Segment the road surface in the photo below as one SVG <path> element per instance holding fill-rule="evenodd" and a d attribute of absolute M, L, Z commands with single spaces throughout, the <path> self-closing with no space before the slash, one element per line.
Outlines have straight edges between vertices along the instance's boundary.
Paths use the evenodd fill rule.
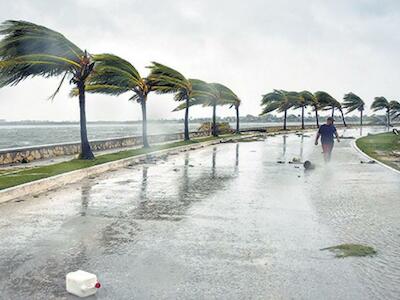
<path fill-rule="evenodd" d="M 79 269 L 97 274 L 103 286 L 96 295 L 96 299 L 396 299 L 400 298 L 400 175 L 376 164 L 361 164 L 362 157 L 351 146 L 352 140 L 344 140 L 335 146 L 332 162 L 328 165 L 323 164 L 321 149 L 313 145 L 313 137 L 290 135 L 269 137 L 264 141 L 223 144 L 189 152 L 175 153 L 157 160 L 149 158 L 146 164 L 132 166 L 92 178 L 45 194 L 0 205 L 0 299 L 76 299 L 65 291 L 65 273 Z M 361 243 L 375 247 L 379 253 L 374 257 L 337 259 L 332 253 L 319 249 L 342 243 Z M 289 161 L 294 157 L 310 160 L 316 164 L 316 169 L 308 172 L 293 164 L 277 164 L 278 160 Z M 359 136 L 358 130 L 346 130 L 345 136 Z"/>

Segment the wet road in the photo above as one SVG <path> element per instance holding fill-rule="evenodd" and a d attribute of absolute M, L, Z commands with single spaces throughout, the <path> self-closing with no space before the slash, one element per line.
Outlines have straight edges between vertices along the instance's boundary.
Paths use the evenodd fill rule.
<path fill-rule="evenodd" d="M 361 157 L 351 146 L 351 139 L 335 145 L 333 160 L 328 166 L 323 163 L 320 148 L 313 145 L 313 137 L 291 135 L 268 137 L 265 141 L 225 144 L 173 155 L 92 178 L 37 197 L 0 205 L 0 299 L 76 299 L 65 291 L 65 273 L 79 269 L 96 273 L 104 286 L 97 293 L 97 299 L 376 299 L 398 299 L 400 295 L 400 175 L 375 164 L 360 164 Z M 331 253 L 318 249 L 342 243 L 361 243 L 373 246 L 378 250 L 378 255 L 374 257 L 336 259 Z M 307 173 L 291 164 L 276 164 L 277 160 L 291 160 L 294 156 L 316 162 L 316 169 Z M 346 130 L 345 135 L 355 136 L 359 134 L 357 130 Z"/>

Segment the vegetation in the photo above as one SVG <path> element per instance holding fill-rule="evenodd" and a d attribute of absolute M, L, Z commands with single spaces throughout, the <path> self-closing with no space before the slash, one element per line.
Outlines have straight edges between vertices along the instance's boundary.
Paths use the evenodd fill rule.
<path fill-rule="evenodd" d="M 203 81 L 198 80 L 194 79 L 188 79 L 179 72 L 171 68 L 156 62 L 153 62 L 151 66 L 149 66 L 150 70 L 150 74 L 148 77 L 149 84 L 150 84 L 155 92 L 161 94 L 171 93 L 176 95 L 174 97 L 175 101 L 184 101 L 186 106 L 185 109 L 184 134 L 184 140 L 186 141 L 190 140 L 189 133 L 189 112 L 190 102 L 196 95 L 196 90 L 192 87 L 196 84 L 200 88 L 204 86 Z"/>
<path fill-rule="evenodd" d="M 392 133 L 383 133 L 381 134 L 369 135 L 361 138 L 356 141 L 357 146 L 365 153 L 370 156 L 396 169 L 400 170 L 399 156 L 400 154 L 400 136 L 396 135 Z"/>
<path fill-rule="evenodd" d="M 344 115 L 341 104 L 336 99 L 326 92 L 322 91 L 319 91 L 315 93 L 315 95 L 316 99 L 319 104 L 319 107 L 325 110 L 331 110 L 331 116 L 334 117 L 334 112 L 336 107 L 339 111 L 340 111 L 344 126 L 348 126 L 347 125 L 345 121 Z"/>
<path fill-rule="evenodd" d="M 0 28 L 0 34 L 5 36 L 0 42 L 0 87 L 8 85 L 16 85 L 25 79 L 30 77 L 41 76 L 46 78 L 57 76 L 62 76 L 61 82 L 56 90 L 50 98 L 54 99 L 65 79 L 68 77 L 71 83 L 75 84 L 77 88 L 79 96 L 80 119 L 81 141 L 81 153 L 80 157 L 83 159 L 94 159 L 87 136 L 85 104 L 85 85 L 87 77 L 92 73 L 94 66 L 93 60 L 86 50 L 84 51 L 79 48 L 61 34 L 45 27 L 28 22 L 22 21 L 5 21 Z"/>
<path fill-rule="evenodd" d="M 221 123 L 216 123 L 215 125 L 219 134 L 225 134 L 232 133 L 234 132 L 228 122 L 219 122 Z M 197 130 L 201 132 L 208 132 L 208 133 L 212 131 L 214 125 L 210 122 L 206 122 L 202 124 L 201 124 L 199 128 Z"/>
<path fill-rule="evenodd" d="M 208 83 L 202 82 L 197 90 L 196 94 L 192 100 L 189 103 L 190 106 L 199 105 L 205 106 L 209 106 L 213 107 L 212 123 L 211 130 L 213 136 L 218 136 L 218 132 L 216 120 L 216 107 L 219 106 L 228 105 L 235 106 L 236 112 L 237 117 L 240 103 L 240 100 L 234 92 L 227 87 L 221 84 L 217 83 Z M 186 103 L 183 103 L 176 108 L 175 111 L 186 109 Z M 236 127 L 236 131 L 238 134 L 239 130 L 238 118 L 236 120 L 237 125 Z"/>
<path fill-rule="evenodd" d="M 356 94 L 349 92 L 351 93 L 346 94 L 345 93 L 343 106 L 346 110 L 347 108 L 347 113 L 354 112 L 352 111 L 358 110 L 360 113 L 360 124 L 362 127 L 363 123 L 363 112 L 365 108 L 365 104 L 363 100 L 358 96 Z"/>
<path fill-rule="evenodd" d="M 394 101 L 389 101 L 384 97 L 375 97 L 375 98 L 371 106 L 371 108 L 375 111 L 381 110 L 385 110 L 386 114 L 387 126 L 391 126 L 391 116 L 393 112 L 396 119 L 397 117 L 396 112 L 400 112 L 400 104 L 398 101 L 392 100 Z"/>
<path fill-rule="evenodd" d="M 86 91 L 92 93 L 99 93 L 117 96 L 129 92 L 133 94 L 129 100 L 135 101 L 141 105 L 142 115 L 142 132 L 143 146 L 148 149 L 149 145 L 147 135 L 147 108 L 146 110 L 147 97 L 151 90 L 151 87 L 146 78 L 141 77 L 136 68 L 129 62 L 117 56 L 110 54 L 103 54 L 99 55 L 93 55 L 93 58 L 96 63 L 96 69 L 87 79 Z M 72 93 L 72 95 L 76 95 L 76 88 Z"/>
<path fill-rule="evenodd" d="M 261 105 L 263 108 L 261 115 L 269 113 L 276 110 L 279 112 L 284 112 L 284 121 L 283 130 L 287 130 L 287 111 L 294 106 L 298 98 L 298 94 L 295 92 L 290 92 L 282 90 L 274 90 L 273 92 L 263 95 Z"/>
<path fill-rule="evenodd" d="M 307 91 L 303 91 L 299 93 L 299 98 L 298 103 L 296 106 L 296 108 L 300 107 L 302 110 L 301 119 L 302 125 L 302 129 L 304 129 L 304 121 L 305 117 L 304 115 L 304 111 L 307 106 L 312 106 L 314 110 L 315 114 L 316 124 L 318 128 L 319 126 L 318 115 L 319 103 L 316 97 L 311 92 Z"/>
<path fill-rule="evenodd" d="M 229 105 L 236 109 L 236 133 L 240 132 L 240 125 L 239 108 L 242 100 L 229 88 L 219 83 L 213 83 L 209 84 L 199 79 L 189 79 L 173 68 L 154 62 L 149 67 L 150 73 L 147 78 L 141 76 L 135 67 L 129 62 L 113 54 L 98 54 L 90 55 L 86 50 L 82 50 L 61 34 L 48 28 L 30 22 L 9 20 L 4 22 L 0 28 L 0 35 L 4 36 L 0 43 L 0 86 L 15 85 L 30 77 L 41 76 L 46 78 L 50 77 L 61 76 L 60 84 L 50 98 L 54 99 L 66 79 L 75 86 L 71 94 L 79 97 L 81 142 L 81 150 L 80 159 L 94 159 L 88 140 L 86 124 L 85 92 L 118 95 L 128 92 L 133 93 L 129 99 L 137 102 L 141 105 L 142 115 L 142 128 L 143 144 L 145 148 L 149 146 L 147 138 L 147 111 L 146 106 L 148 94 L 152 91 L 161 94 L 172 93 L 176 101 L 184 102 L 175 110 L 185 109 L 184 127 L 185 141 L 189 141 L 189 107 L 193 105 L 213 106 L 212 127 L 212 135 L 217 136 L 217 120 L 216 109 L 218 105 Z M 319 118 L 318 111 L 323 110 L 331 110 L 331 115 L 334 115 L 335 109 L 339 110 L 345 126 L 346 122 L 343 111 L 343 107 L 349 114 L 357 109 L 360 113 L 360 124 L 363 124 L 364 101 L 354 93 L 345 94 L 343 105 L 328 93 L 323 91 L 318 91 L 314 94 L 306 90 L 299 92 L 280 90 L 274 90 L 262 96 L 262 116 L 274 111 L 283 112 L 283 129 L 287 130 L 288 113 L 289 109 L 301 109 L 301 125 L 305 128 L 305 111 L 309 106 L 314 110 L 316 123 L 319 127 Z M 389 101 L 383 97 L 376 97 L 371 107 L 375 111 L 384 109 L 386 113 L 387 125 L 391 125 L 391 119 L 396 120 L 400 118 L 400 103 L 396 101 Z M 263 120 L 269 120 L 266 116 Z"/>
<path fill-rule="evenodd" d="M 377 254 L 377 251 L 372 247 L 364 245 L 358 244 L 343 244 L 335 246 L 334 246 L 321 249 L 321 251 L 328 250 L 334 252 L 336 257 L 339 258 L 343 258 L 352 256 L 355 257 L 373 256 L 373 255 Z"/>

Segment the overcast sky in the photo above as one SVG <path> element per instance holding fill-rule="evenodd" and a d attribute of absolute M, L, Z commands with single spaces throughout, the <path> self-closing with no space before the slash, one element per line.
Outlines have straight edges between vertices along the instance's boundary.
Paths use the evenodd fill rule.
<path fill-rule="evenodd" d="M 152 61 L 157 61 L 177 69 L 187 77 L 225 84 L 237 93 L 242 100 L 241 114 L 259 115 L 261 95 L 274 89 L 327 91 L 340 101 L 345 93 L 352 91 L 362 97 L 369 106 L 375 96 L 386 96 L 389 100 L 400 99 L 400 34 L 400 0 L 340 0 L 330 1 L 302 0 L 292 1 L 260 0 L 235 1 L 231 0 L 149 0 L 145 1 L 127 0 L 62 0 L 1 0 L 0 20 L 21 19 L 37 23 L 59 31 L 80 47 L 92 53 L 108 52 L 118 55 L 132 62 L 143 75 L 148 75 L 146 67 Z M 63 90 L 53 102 L 46 100 L 55 89 L 59 79 L 29 79 L 14 87 L 7 87 L 0 90 L 0 119 L 15 120 L 79 120 L 77 99 L 68 98 L 69 85 L 65 84 Z M 128 102 L 129 94 L 116 97 L 87 94 L 87 116 L 89 121 L 102 120 L 131 120 L 140 118 L 139 104 Z M 171 113 L 176 104 L 170 95 L 165 96 L 149 95 L 148 112 L 150 118 L 182 118 L 183 112 Z M 191 117 L 211 116 L 211 109 L 197 108 L 191 111 Z M 235 115 L 231 109 L 218 109 L 219 116 Z"/>

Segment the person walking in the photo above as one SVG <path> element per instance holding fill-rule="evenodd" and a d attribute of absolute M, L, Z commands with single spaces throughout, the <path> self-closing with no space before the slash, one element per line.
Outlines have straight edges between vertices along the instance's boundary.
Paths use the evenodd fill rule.
<path fill-rule="evenodd" d="M 321 137 L 321 143 L 325 162 L 326 162 L 330 161 L 333 148 L 334 144 L 334 137 L 336 137 L 338 143 L 340 140 L 335 126 L 334 125 L 334 121 L 333 117 L 328 117 L 326 123 L 321 126 L 318 131 L 315 141 L 315 145 L 318 145 L 319 138 Z"/>

